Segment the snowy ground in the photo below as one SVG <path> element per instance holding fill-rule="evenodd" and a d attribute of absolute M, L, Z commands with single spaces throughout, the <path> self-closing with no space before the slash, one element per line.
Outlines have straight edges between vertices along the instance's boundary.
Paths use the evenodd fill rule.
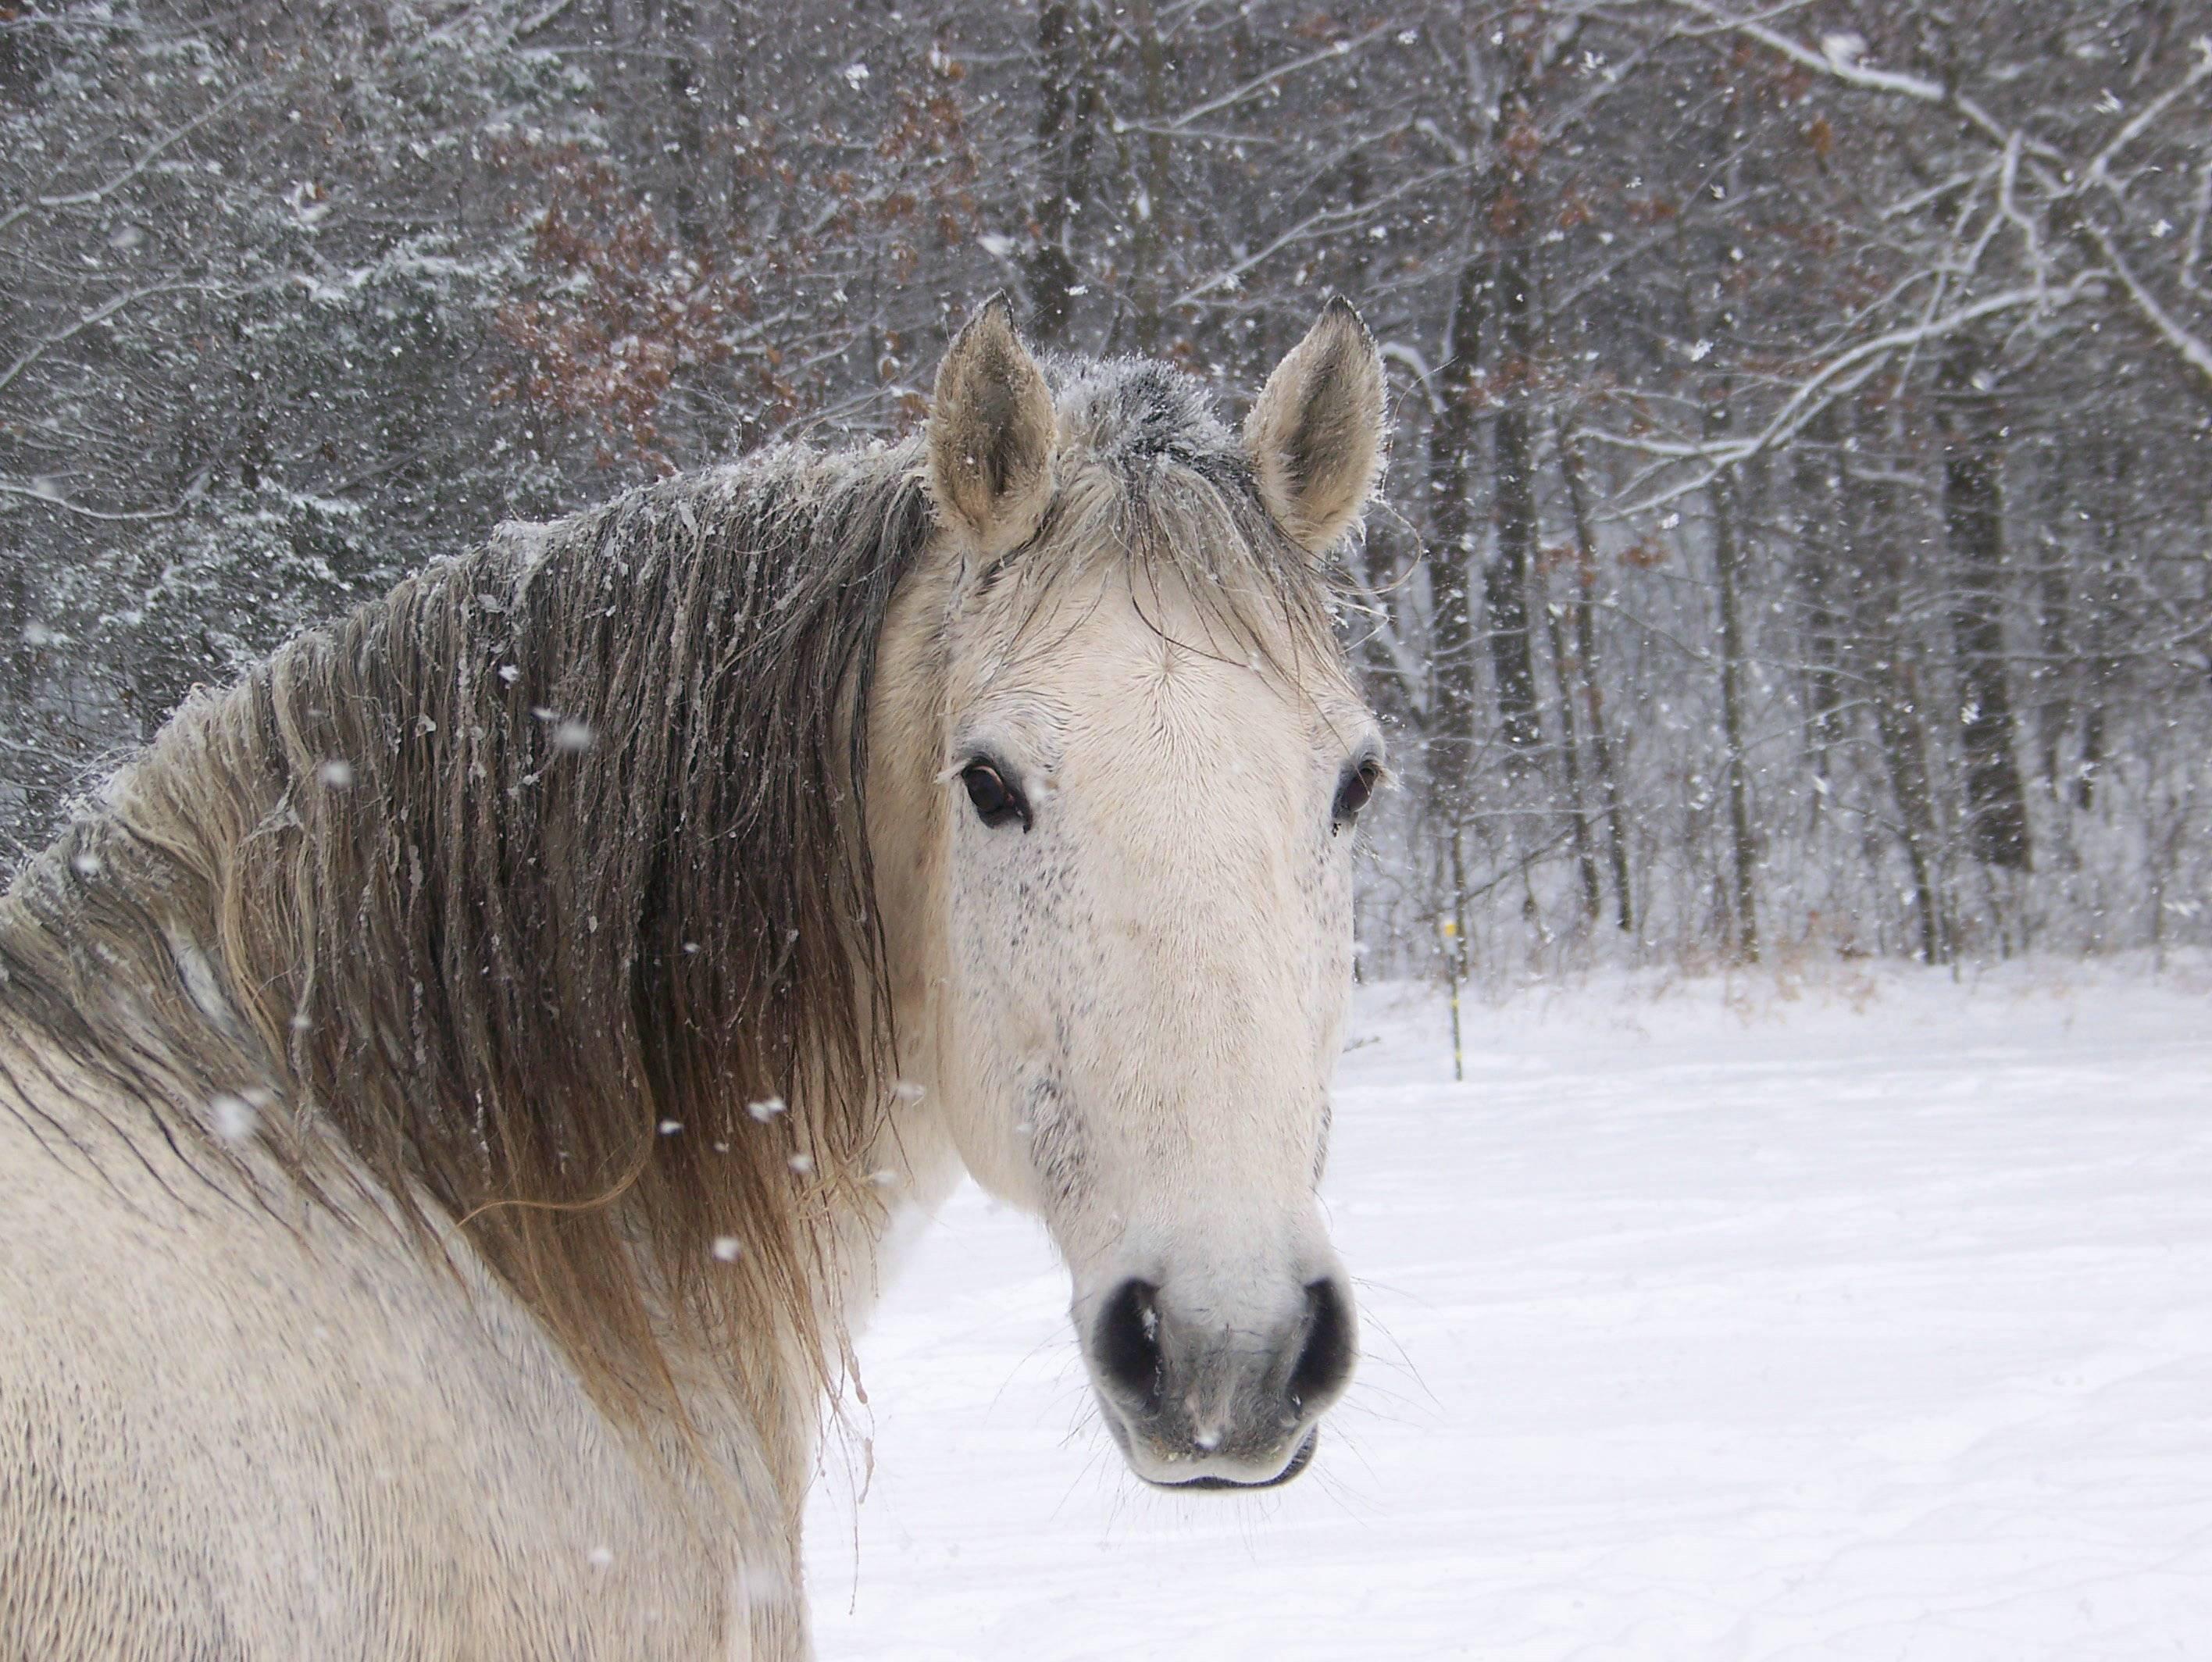
<path fill-rule="evenodd" d="M 1035 1227 L 964 1191 L 914 1259 L 860 1349 L 874 1414 L 875 1477 L 864 1502 L 834 1463 L 810 1523 L 813 1597 L 824 1659 L 2122 1659 L 2212 1656 L 2212 975 L 2014 967 L 1966 986 L 1923 972 L 1826 972 L 1808 987 L 1765 977 L 1662 988 L 1616 982 L 1469 1011 L 1468 1083 L 1455 1087 L 1433 995 L 1386 988 L 1363 998 L 1340 1077 L 1337 1143 L 1326 1190 L 1339 1245 L 1360 1283 L 1368 1356 L 1307 1477 L 1267 1497 L 1171 1496 L 1139 1489 L 1091 1419 L 1063 1311 L 1066 1285 Z"/>

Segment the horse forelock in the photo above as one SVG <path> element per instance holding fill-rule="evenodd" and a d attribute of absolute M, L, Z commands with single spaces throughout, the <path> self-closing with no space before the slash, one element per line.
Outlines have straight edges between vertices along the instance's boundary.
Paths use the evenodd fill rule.
<path fill-rule="evenodd" d="M 994 575 L 1011 591 L 1003 603 L 1022 622 L 1045 615 L 1047 599 L 1071 577 L 1110 567 L 1127 577 L 1140 606 L 1170 584 L 1195 610 L 1211 637 L 1199 649 L 1264 661 L 1293 688 L 1313 675 L 1341 673 L 1336 626 L 1339 593 L 1328 564 L 1292 542 L 1261 500 L 1252 460 L 1238 437 L 1219 419 L 1206 384 L 1168 364 L 1148 359 L 1096 360 L 1048 358 L 1043 366 L 1054 391 L 1059 432 L 1059 487 L 1032 538 L 1001 560 Z"/>
<path fill-rule="evenodd" d="M 764 1412 L 785 1390 L 793 1355 L 827 1381 L 844 1356 L 842 1326 L 825 1305 L 826 1220 L 842 1206 L 874 1206 L 864 1164 L 884 1111 L 888 1016 L 860 811 L 866 699 L 890 596 L 930 536 L 912 446 L 832 457 L 791 450 L 664 484 L 427 571 L 337 626 L 294 641 L 233 689 L 191 701 L 90 816 L 19 881 L 0 918 L 0 995 L 11 1025 L 42 1032 L 112 1093 L 138 1097 L 187 1162 L 244 1169 L 210 1103 L 253 1105 L 253 1144 L 317 1193 L 340 1194 L 318 1146 L 384 1192 L 429 1243 L 459 1222 L 481 1255 L 564 1344 L 587 1383 L 617 1408 L 675 1402 L 673 1347 L 700 1350 Z"/>

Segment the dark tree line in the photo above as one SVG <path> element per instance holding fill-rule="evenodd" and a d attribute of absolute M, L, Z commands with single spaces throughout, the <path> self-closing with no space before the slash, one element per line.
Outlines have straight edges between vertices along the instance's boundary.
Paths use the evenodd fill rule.
<path fill-rule="evenodd" d="M 1778 9 L 1693 0 L 1319 6 L 1092 0 L 769 7 L 686 0 L 225 7 L 121 2 L 21 7 L 0 21 L 0 818 L 17 850 L 42 840 L 100 761 L 149 735 L 182 693 L 510 517 L 543 517 L 651 476 L 787 438 L 849 442 L 910 427 L 949 327 L 1001 287 L 1047 347 L 1157 353 L 1243 397 L 1334 290 L 1356 299 L 1391 366 L 1397 431 L 1389 488 L 1347 570 L 1346 630 L 1394 737 L 1400 789 L 1375 838 L 1361 906 L 1376 969 L 1433 965 L 1446 919 L 1480 967 L 1615 953 L 1746 958 L 1805 948 L 1920 955 L 2207 943 L 2212 870 L 2212 15 L 2161 0 L 1814 0 Z"/>

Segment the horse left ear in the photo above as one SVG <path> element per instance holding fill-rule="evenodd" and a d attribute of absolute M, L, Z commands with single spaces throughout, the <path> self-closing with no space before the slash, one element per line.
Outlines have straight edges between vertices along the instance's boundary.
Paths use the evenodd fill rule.
<path fill-rule="evenodd" d="M 1273 371 L 1244 422 L 1243 436 L 1266 506 L 1294 541 L 1316 555 L 1330 549 L 1350 531 L 1375 488 L 1382 458 L 1383 372 L 1375 341 L 1353 307 L 1340 296 L 1331 300 L 1305 337 Z"/>
<path fill-rule="evenodd" d="M 995 295 L 962 328 L 939 369 L 927 439 L 930 490 L 939 508 L 970 533 L 987 555 L 1017 546 L 1034 531 L 1054 488 L 1052 464 L 1055 419 L 1052 399 L 1042 372 L 1015 333 L 1010 305 L 1002 293 Z"/>

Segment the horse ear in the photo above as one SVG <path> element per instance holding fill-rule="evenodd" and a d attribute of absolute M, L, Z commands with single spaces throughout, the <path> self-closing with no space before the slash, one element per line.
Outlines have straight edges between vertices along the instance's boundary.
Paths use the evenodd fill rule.
<path fill-rule="evenodd" d="M 1291 538 L 1316 554 L 1331 549 L 1352 526 L 1376 485 L 1382 458 L 1383 373 L 1376 343 L 1354 308 L 1340 296 L 1331 300 L 1305 337 L 1273 371 L 1243 424 L 1243 440 L 1254 464 L 1262 500 Z"/>
<path fill-rule="evenodd" d="M 992 554 L 1016 546 L 1033 533 L 1054 488 L 1052 464 L 1055 421 L 1052 398 L 1042 372 L 1015 333 L 1011 306 L 1003 294 L 994 295 L 963 328 L 939 367 L 927 432 L 929 485 L 935 502 Z"/>

